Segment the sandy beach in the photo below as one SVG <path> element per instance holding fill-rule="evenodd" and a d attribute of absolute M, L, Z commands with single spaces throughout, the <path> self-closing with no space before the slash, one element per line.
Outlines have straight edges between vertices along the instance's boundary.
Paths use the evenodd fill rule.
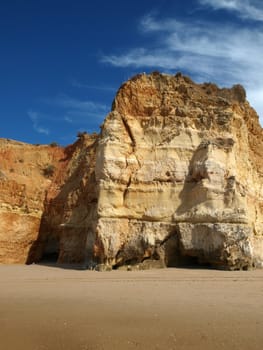
<path fill-rule="evenodd" d="M 263 343 L 263 270 L 234 272 L 198 269 L 168 269 L 141 271 L 122 271 L 100 272 L 33 265 L 28 266 L 16 265 L 0 265 L 0 349 L 9 350 L 54 350 L 133 349 L 240 349 L 262 350 Z"/>

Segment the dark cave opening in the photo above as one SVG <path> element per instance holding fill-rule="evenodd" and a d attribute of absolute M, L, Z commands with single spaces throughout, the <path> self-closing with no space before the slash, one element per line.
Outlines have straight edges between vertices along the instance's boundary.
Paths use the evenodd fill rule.
<path fill-rule="evenodd" d="M 39 262 L 42 263 L 56 263 L 58 259 L 59 255 L 59 253 L 57 252 L 48 253 L 44 252 Z"/>
<path fill-rule="evenodd" d="M 176 233 L 168 238 L 164 243 L 164 254 L 165 264 L 167 267 L 196 269 L 201 268 L 201 269 L 212 268 L 212 265 L 203 257 L 201 253 L 192 251 L 185 251 L 180 244 L 180 240 L 179 236 L 176 231 Z"/>
<path fill-rule="evenodd" d="M 180 268 L 199 269 L 209 269 L 214 267 L 208 262 L 201 259 L 198 256 L 184 255 L 179 254 L 177 258 L 177 262 L 176 267 Z"/>
<path fill-rule="evenodd" d="M 41 257 L 39 261 L 39 263 L 50 263 L 54 264 L 57 263 L 59 256 L 59 241 L 56 237 L 52 236 L 49 236 L 47 240 L 44 244 L 44 246 Z"/>

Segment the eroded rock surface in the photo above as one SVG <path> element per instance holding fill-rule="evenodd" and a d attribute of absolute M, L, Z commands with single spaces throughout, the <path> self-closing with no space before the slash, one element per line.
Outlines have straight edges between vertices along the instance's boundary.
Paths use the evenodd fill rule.
<path fill-rule="evenodd" d="M 82 135 L 77 143 L 64 149 L 41 146 L 44 162 L 55 166 L 54 174 L 48 178 L 39 173 L 40 167 L 36 166 L 38 177 L 32 181 L 33 172 L 26 174 L 25 178 L 18 177 L 16 169 L 13 173 L 7 171 L 7 166 L 1 169 L 0 186 L 6 190 L 1 191 L 1 222 L 0 235 L 1 243 L 0 256 L 2 262 L 37 261 L 50 254 L 56 254 L 59 263 L 79 262 L 91 266 L 97 265 L 106 268 L 119 268 L 124 265 L 144 267 L 159 266 L 177 266 L 181 264 L 209 264 L 220 268 L 239 269 L 263 266 L 263 132 L 256 113 L 246 100 L 244 89 L 238 84 L 229 89 L 219 89 L 215 84 L 196 84 L 180 74 L 173 76 L 154 73 L 138 75 L 121 86 L 113 103 L 112 110 L 106 118 L 99 135 Z M 4 152 L 11 147 L 2 140 L 1 158 L 8 159 Z M 29 148 L 32 155 L 39 151 L 39 146 L 19 146 Z M 38 161 L 32 157 L 32 163 L 35 167 Z M 33 214 L 35 202 L 38 210 Z M 30 202 L 33 195 L 38 197 Z M 36 187 L 27 185 L 32 182 Z"/>
<path fill-rule="evenodd" d="M 42 146 L 35 146 L 10 140 L 0 139 L 0 157 L 1 161 L 0 168 L 0 262 L 9 263 L 25 263 L 33 242 L 38 238 L 41 219 L 44 211 L 45 202 L 48 190 L 57 177 L 61 164 L 58 159 L 63 158 L 64 152 L 60 147 Z"/>

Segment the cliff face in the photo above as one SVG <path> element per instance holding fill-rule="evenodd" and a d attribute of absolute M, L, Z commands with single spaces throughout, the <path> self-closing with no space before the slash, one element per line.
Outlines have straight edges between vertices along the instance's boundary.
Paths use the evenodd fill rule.
<path fill-rule="evenodd" d="M 60 167 L 59 159 L 63 158 L 64 151 L 60 147 L 36 146 L 10 140 L 0 139 L 0 157 L 1 161 L 0 170 L 0 262 L 11 263 L 25 263 L 33 242 L 37 239 L 41 220 L 43 213 L 47 191 L 50 186 L 57 175 Z"/>
<path fill-rule="evenodd" d="M 246 101 L 244 89 L 239 84 L 230 89 L 220 89 L 213 84 L 195 84 L 190 79 L 179 74 L 172 76 L 157 73 L 139 75 L 130 80 L 119 89 L 113 104 L 112 111 L 106 118 L 99 136 L 83 135 L 77 143 L 65 149 L 54 149 L 45 147 L 45 157 L 52 155 L 56 171 L 49 180 L 41 174 L 36 181 L 36 187 L 41 193 L 38 198 L 38 214 L 32 214 L 33 204 L 27 204 L 29 212 L 21 213 L 22 201 L 13 186 L 27 186 L 23 178 L 18 181 L 15 169 L 13 176 L 4 174 L 0 185 L 8 186 L 1 199 L 4 207 L 0 213 L 5 217 L 1 221 L 0 238 L 8 246 L 0 251 L 2 261 L 12 261 L 14 252 L 20 251 L 20 260 L 37 261 L 46 255 L 56 253 L 59 262 L 85 262 L 90 266 L 97 264 L 118 268 L 123 265 L 138 265 L 144 268 L 157 265 L 177 266 L 181 264 L 204 264 L 233 269 L 245 269 L 252 266 L 261 267 L 263 263 L 263 132 L 255 112 Z M 15 191 L 14 200 L 21 202 L 10 205 L 11 195 Z M 27 181 L 33 181 L 31 172 L 27 177 Z M 31 186 L 30 190 L 36 195 L 37 191 Z M 17 239 L 21 248 L 15 247 Z M 15 218 L 9 221 L 8 214 Z M 25 226 L 28 219 L 31 227 Z M 31 197 L 27 191 L 25 198 Z"/>
<path fill-rule="evenodd" d="M 85 222 L 90 220 L 89 215 L 92 215 L 91 205 L 96 189 L 94 185 L 95 180 L 94 174 L 94 145 L 97 135 L 83 135 L 74 145 L 63 148 L 54 145 L 49 146 L 31 145 L 15 141 L 0 139 L 0 156 L 1 160 L 0 181 L 0 263 L 30 263 L 44 259 L 56 259 L 62 262 L 76 262 L 83 261 L 86 251 L 85 246 L 87 229 L 89 225 Z"/>
<path fill-rule="evenodd" d="M 100 186 L 98 208 L 98 235 L 102 243 L 106 260 L 111 264 L 119 265 L 129 262 L 141 262 L 149 258 L 162 259 L 167 265 L 175 265 L 185 260 L 233 268 L 245 268 L 253 264 L 258 266 L 262 263 L 263 253 L 262 239 L 263 201 L 263 134 L 256 114 L 245 100 L 245 90 L 240 86 L 235 86 L 231 89 L 220 89 L 212 84 L 196 85 L 188 78 L 178 75 L 174 77 L 158 74 L 140 75 L 129 81 L 120 88 L 113 105 L 113 110 L 105 120 L 97 153 L 96 176 Z"/>
<path fill-rule="evenodd" d="M 38 238 L 31 247 L 27 260 L 28 263 L 51 257 L 61 263 L 80 263 L 86 260 L 91 260 L 93 256 L 93 246 L 92 241 L 87 247 L 86 244 L 94 234 L 97 215 L 96 213 L 97 199 L 98 195 L 95 180 L 95 155 L 97 139 L 97 135 L 83 135 L 80 138 L 74 145 L 67 147 L 64 151 L 64 158 L 59 160 L 63 164 L 59 174 L 58 179 L 53 181 L 47 191 L 44 209 L 41 221 Z"/>

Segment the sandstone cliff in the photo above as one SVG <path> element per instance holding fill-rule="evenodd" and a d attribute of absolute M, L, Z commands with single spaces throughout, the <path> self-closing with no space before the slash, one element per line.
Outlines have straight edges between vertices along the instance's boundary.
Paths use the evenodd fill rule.
<path fill-rule="evenodd" d="M 44 256 L 58 258 L 62 261 L 78 261 L 83 260 L 83 250 L 85 250 L 85 244 L 79 233 L 78 228 L 84 225 L 83 218 L 90 209 L 88 201 L 95 190 L 90 174 L 94 171 L 94 152 L 90 151 L 97 135 L 84 135 L 73 145 L 63 148 L 56 145 L 45 146 L 37 145 L 31 145 L 10 140 L 0 139 L 0 157 L 1 161 L 0 180 L 0 263 L 30 263 L 41 260 Z M 62 225 L 69 215 L 74 221 L 74 231 L 72 238 Z M 84 164 L 87 159 L 92 165 L 92 169 Z M 81 197 L 85 203 L 85 209 L 81 205 Z M 87 189 L 93 186 L 92 190 L 87 193 Z M 66 249 L 69 244 L 71 249 Z"/>
<path fill-rule="evenodd" d="M 113 103 L 112 110 L 106 118 L 99 135 L 82 135 L 77 143 L 64 149 L 44 146 L 31 146 L 3 140 L 1 144 L 1 159 L 3 159 L 0 182 L 1 190 L 0 258 L 2 262 L 29 262 L 38 261 L 49 254 L 57 254 L 58 262 L 85 262 L 89 267 L 97 264 L 115 268 L 127 265 L 138 265 L 142 268 L 153 265 L 177 266 L 181 264 L 203 264 L 232 269 L 243 269 L 263 266 L 263 131 L 259 124 L 258 117 L 247 101 L 244 89 L 238 84 L 229 89 L 220 89 L 214 84 L 196 84 L 179 73 L 175 76 L 153 73 L 138 75 L 121 86 Z M 52 176 L 42 172 L 50 165 L 54 166 Z M 25 159 L 27 174 L 20 174 L 25 168 L 18 159 Z M 12 172 L 7 170 L 10 164 L 15 164 Z M 24 154 L 30 154 L 28 161 Z"/>
<path fill-rule="evenodd" d="M 59 159 L 63 157 L 64 152 L 60 147 L 36 146 L 10 140 L 0 139 L 0 157 L 1 161 L 0 170 L 0 262 L 11 263 L 25 263 L 32 244 L 36 240 L 38 236 L 41 218 L 43 214 L 45 200 L 48 188 L 50 187 L 58 171 Z"/>

